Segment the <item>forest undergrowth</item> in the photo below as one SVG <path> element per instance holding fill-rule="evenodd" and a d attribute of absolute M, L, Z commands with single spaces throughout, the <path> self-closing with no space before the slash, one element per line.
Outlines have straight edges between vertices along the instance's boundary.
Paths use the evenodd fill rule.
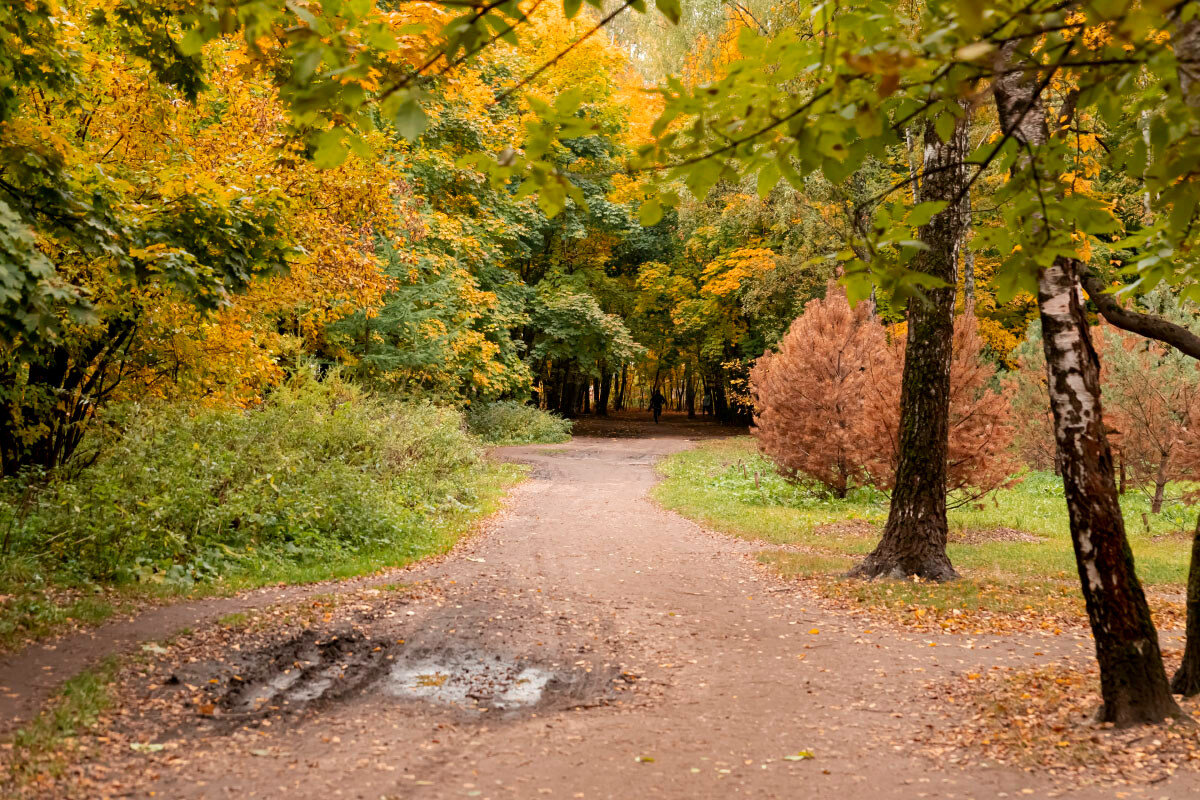
<path fill-rule="evenodd" d="M 292 584 L 351 577 L 399 566 L 448 550 L 474 523 L 497 508 L 506 489 L 521 479 L 524 468 L 487 459 L 483 448 L 496 444 L 559 442 L 569 438 L 569 422 L 532 408 L 503 403 L 465 415 L 456 409 L 369 393 L 333 374 L 321 381 L 302 373 L 253 410 L 186 408 L 177 404 L 125 407 L 108 419 L 111 436 L 96 436 L 92 466 L 38 476 L 35 482 L 20 476 L 0 482 L 0 525 L 5 547 L 0 563 L 0 648 L 8 648 L 71 627 L 85 626 L 148 602 L 225 593 L 277 583 Z"/>

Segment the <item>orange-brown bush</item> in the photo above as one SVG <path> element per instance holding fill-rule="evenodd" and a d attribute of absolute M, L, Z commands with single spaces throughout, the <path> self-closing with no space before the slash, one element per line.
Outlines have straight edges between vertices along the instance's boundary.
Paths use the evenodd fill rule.
<path fill-rule="evenodd" d="M 984 342 L 974 315 L 961 314 L 955 318 L 952 348 L 948 456 L 948 491 L 955 506 L 975 500 L 996 489 L 1012 485 L 1021 465 L 1011 451 L 1015 428 L 1012 410 L 1012 390 L 1007 388 L 998 391 L 991 386 L 996 373 L 995 367 L 982 356 Z M 864 405 L 863 436 L 877 451 L 877 457 L 869 463 L 873 485 L 890 490 L 899 456 L 899 403 L 905 344 L 901 336 L 894 336 L 876 367 Z"/>
<path fill-rule="evenodd" d="M 807 477 L 821 483 L 840 498 L 854 485 L 870 485 L 890 490 L 898 458 L 899 403 L 904 344 L 898 335 L 890 344 L 883 326 L 871 316 L 865 303 L 852 310 L 842 289 L 831 283 L 825 299 L 811 301 L 782 340 L 777 352 L 767 351 L 751 371 L 751 384 L 757 411 L 754 431 L 761 450 L 793 478 Z M 973 316 L 956 320 L 952 363 L 948 489 L 958 501 L 967 501 L 1011 483 L 1019 464 L 1009 451 L 1014 432 L 1009 391 L 996 391 L 989 387 L 996 370 L 981 357 L 982 341 Z"/>
<path fill-rule="evenodd" d="M 1119 458 L 1123 475 L 1127 473 L 1129 482 L 1151 496 L 1151 513 L 1161 512 L 1167 485 L 1171 481 L 1194 480 L 1200 465 L 1194 425 L 1200 415 L 1200 372 L 1194 359 L 1166 345 L 1103 325 L 1093 338 L 1100 357 L 1104 417 Z"/>
<path fill-rule="evenodd" d="M 811 300 L 783 338 L 776 353 L 768 350 L 751 369 L 751 389 L 756 408 L 754 433 L 763 452 L 791 477 L 806 476 L 824 485 L 841 498 L 851 486 L 867 480 L 867 466 L 874 454 L 861 435 L 863 409 L 875 363 L 882 358 L 887 343 L 883 329 L 871 316 L 865 303 L 852 310 L 842 289 L 831 282 L 825 299 Z"/>

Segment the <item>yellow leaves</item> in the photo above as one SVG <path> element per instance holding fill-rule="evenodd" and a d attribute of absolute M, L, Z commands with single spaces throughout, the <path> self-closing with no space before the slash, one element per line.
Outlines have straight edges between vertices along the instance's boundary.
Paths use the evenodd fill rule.
<path fill-rule="evenodd" d="M 721 298 L 727 297 L 740 289 L 748 278 L 775 269 L 775 255 L 773 251 L 763 248 L 740 248 L 709 264 L 701 273 L 702 284 L 701 293 Z"/>

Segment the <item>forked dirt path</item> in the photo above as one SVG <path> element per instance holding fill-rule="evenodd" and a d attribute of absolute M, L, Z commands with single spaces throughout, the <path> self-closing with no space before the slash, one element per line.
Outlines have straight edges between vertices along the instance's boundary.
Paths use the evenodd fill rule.
<path fill-rule="evenodd" d="M 533 465 L 532 477 L 474 544 L 439 563 L 414 568 L 404 577 L 430 589 L 402 601 L 355 601 L 272 655 L 273 677 L 249 639 L 216 660 L 199 649 L 180 666 L 145 669 L 144 685 L 117 715 L 131 719 L 172 702 L 168 683 L 239 687 L 216 712 L 158 732 L 162 752 L 131 751 L 98 764 L 122 796 L 168 798 L 620 798 L 839 798 L 1197 797 L 1196 774 L 1182 774 L 1149 787 L 1066 790 L 1035 774 L 1006 767 L 960 769 L 917 753 L 911 741 L 924 726 L 943 724 L 944 709 L 929 708 L 924 684 L 995 664 L 1044 662 L 1051 654 L 1084 651 L 1091 644 L 1074 636 L 1014 638 L 925 637 L 864 629 L 865 622 L 829 612 L 753 565 L 754 546 L 707 532 L 648 500 L 656 460 L 711 432 L 675 421 L 656 428 L 629 421 L 592 432 L 565 445 L 508 449 L 504 456 Z M 489 671 L 496 687 L 459 683 L 457 672 Z M 333 656 L 316 652 L 337 635 L 344 644 Z M 340 678 L 350 682 L 342 693 L 328 687 Z M 321 672 L 301 667 L 328 657 Z"/>

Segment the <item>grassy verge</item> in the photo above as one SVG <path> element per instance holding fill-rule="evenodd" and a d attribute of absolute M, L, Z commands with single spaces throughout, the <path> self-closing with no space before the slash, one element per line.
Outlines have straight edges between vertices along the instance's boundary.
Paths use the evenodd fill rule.
<path fill-rule="evenodd" d="M 517 401 L 501 401 L 469 408 L 465 416 L 467 424 L 472 433 L 489 445 L 502 446 L 557 443 L 570 441 L 573 422 L 557 415 Z"/>
<path fill-rule="evenodd" d="M 525 478 L 526 468 L 520 465 L 487 462 L 472 474 L 469 488 L 474 498 L 473 504 L 442 512 L 417 541 L 385 542 L 352 551 L 336 552 L 323 559 L 293 558 L 265 552 L 260 559 L 247 559 L 225 574 L 205 580 L 189 582 L 170 581 L 155 573 L 145 579 L 107 584 L 84 581 L 71 572 L 48 573 L 29 562 L 14 559 L 0 563 L 0 652 L 11 651 L 31 642 L 70 630 L 94 626 L 114 616 L 157 603 L 226 595 L 240 591 L 278 584 L 294 585 L 358 577 L 409 565 L 421 559 L 446 553 L 481 520 L 498 510 L 508 490 Z"/>
<path fill-rule="evenodd" d="M 810 582 L 826 596 L 922 628 L 970 631 L 1033 625 L 1049 629 L 1083 618 L 1061 482 L 1052 474 L 1030 473 L 1021 484 L 975 505 L 952 510 L 949 555 L 965 580 L 939 585 L 900 581 L 852 582 L 841 577 L 850 566 L 874 547 L 887 513 L 887 497 L 875 491 L 857 490 L 845 499 L 831 498 L 813 489 L 786 482 L 755 450 L 752 438 L 713 441 L 669 457 L 660 467 L 664 479 L 654 490 L 660 504 L 719 531 L 777 546 L 760 557 L 783 575 Z M 1140 577 L 1160 594 L 1177 592 L 1186 579 L 1193 512 L 1180 505 L 1161 515 L 1147 515 L 1148 528 L 1141 523 L 1149 503 L 1142 494 L 1128 493 L 1122 499 Z M 1177 625 L 1180 610 L 1172 601 L 1154 601 L 1160 624 Z"/>
<path fill-rule="evenodd" d="M 14 791 L 27 788 L 36 788 L 39 784 L 58 777 L 71 761 L 78 746 L 78 736 L 80 732 L 96 724 L 101 714 L 110 703 L 110 688 L 118 667 L 117 660 L 113 657 L 97 667 L 79 674 L 64 683 L 57 695 L 36 718 L 13 735 L 10 750 L 7 755 L 7 774 L 0 777 L 0 786 Z"/>
<path fill-rule="evenodd" d="M 6 555 L 0 557 L 0 650 L 73 626 L 93 624 L 125 608 L 155 600 L 228 593 L 257 586 L 342 579 L 403 565 L 448 550 L 475 522 L 496 509 L 506 490 L 524 475 L 523 467 L 487 461 L 483 443 L 465 429 L 462 415 L 455 410 L 366 393 L 334 376 L 318 381 L 301 377 L 276 391 L 264 405 L 251 411 L 167 406 L 131 409 L 110 427 L 120 432 L 102 444 L 97 462 L 83 470 L 41 476 L 32 485 L 19 476 L 0 479 L 0 535 Z"/>

